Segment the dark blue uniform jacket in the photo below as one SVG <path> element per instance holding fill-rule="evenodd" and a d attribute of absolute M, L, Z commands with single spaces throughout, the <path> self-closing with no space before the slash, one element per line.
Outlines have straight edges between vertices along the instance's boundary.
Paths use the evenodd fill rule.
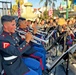
<path fill-rule="evenodd" d="M 28 72 L 30 71 L 26 65 L 24 63 L 21 58 L 22 54 L 24 54 L 24 53 L 28 55 L 29 54 L 31 54 L 35 52 L 37 50 L 33 51 L 35 50 L 29 45 L 31 44 L 25 43 L 27 42 L 21 39 L 20 38 L 17 34 L 18 33 L 12 34 L 12 35 L 6 32 L 3 32 L 0 36 L 0 51 L 3 58 L 3 68 L 4 68 L 6 74 L 9 75 L 23 75 Z M 11 57 L 12 56 L 17 56 L 17 57 L 11 60 L 5 60 L 4 58 L 7 57 Z"/>

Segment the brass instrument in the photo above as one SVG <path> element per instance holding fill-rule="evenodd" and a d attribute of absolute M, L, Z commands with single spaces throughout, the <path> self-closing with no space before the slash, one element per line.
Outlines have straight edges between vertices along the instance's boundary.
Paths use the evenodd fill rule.
<path fill-rule="evenodd" d="M 30 40 L 33 42 L 37 44 L 39 44 L 37 41 L 46 43 L 47 44 L 49 40 L 45 40 L 37 37 L 33 35 L 32 34 L 33 40 Z M 21 34 L 26 34 L 26 32 L 17 30 L 16 31 Z"/>

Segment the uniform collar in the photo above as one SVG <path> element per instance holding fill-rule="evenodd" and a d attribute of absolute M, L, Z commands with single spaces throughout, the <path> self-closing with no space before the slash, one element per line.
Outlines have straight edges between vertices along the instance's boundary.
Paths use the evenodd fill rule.
<path fill-rule="evenodd" d="M 4 30 L 2 34 L 7 35 L 12 35 L 14 33 L 9 33 L 5 31 Z"/>
<path fill-rule="evenodd" d="M 23 30 L 23 31 L 27 28 L 19 28 L 19 30 Z"/>
<path fill-rule="evenodd" d="M 28 28 L 19 28 L 19 30 L 23 31 L 28 32 Z"/>

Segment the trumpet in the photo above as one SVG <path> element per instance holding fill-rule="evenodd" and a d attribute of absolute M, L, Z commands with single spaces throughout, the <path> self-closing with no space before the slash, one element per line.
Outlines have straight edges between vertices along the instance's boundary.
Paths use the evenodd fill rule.
<path fill-rule="evenodd" d="M 40 44 L 36 41 L 47 43 L 46 44 L 50 41 L 49 40 L 45 40 L 37 37 L 33 35 L 32 34 L 33 40 L 30 40 L 33 42 L 37 44 Z M 27 33 L 23 31 L 16 30 L 17 32 L 24 35 L 25 34 Z"/>
<path fill-rule="evenodd" d="M 44 32 L 40 30 L 37 30 L 37 34 L 42 35 L 40 34 L 45 34 L 45 35 L 49 33 L 45 32 Z M 33 32 L 33 28 L 29 28 L 31 29 L 28 31 Z"/>
<path fill-rule="evenodd" d="M 38 32 L 43 34 L 47 34 L 47 32 L 45 32 L 38 30 Z"/>
<path fill-rule="evenodd" d="M 51 35 L 47 36 L 46 40 L 50 38 L 53 34 L 55 31 L 54 29 L 50 34 Z"/>

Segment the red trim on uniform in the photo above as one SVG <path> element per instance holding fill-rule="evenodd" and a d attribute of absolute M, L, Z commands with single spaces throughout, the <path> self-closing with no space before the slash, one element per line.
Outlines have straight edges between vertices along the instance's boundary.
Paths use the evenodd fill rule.
<path fill-rule="evenodd" d="M 42 59 L 40 57 L 36 56 L 33 54 L 29 55 L 34 58 L 35 58 L 40 61 L 40 65 L 42 69 L 43 70 L 44 70 L 43 63 L 42 64 Z"/>
<path fill-rule="evenodd" d="M 23 50 L 28 46 L 30 45 L 28 43 L 24 48 L 23 46 L 21 50 L 20 47 L 18 48 L 20 52 L 21 51 Z"/>
<path fill-rule="evenodd" d="M 70 35 L 73 40 L 74 40 L 74 35 L 72 34 Z"/>
<path fill-rule="evenodd" d="M 69 50 L 70 46 L 68 46 L 68 48 Z"/>
<path fill-rule="evenodd" d="M 22 40 L 25 40 L 23 37 Z"/>
<path fill-rule="evenodd" d="M 6 75 L 6 73 L 3 74 Z"/>
<path fill-rule="evenodd" d="M 5 70 L 3 75 L 6 75 Z"/>

